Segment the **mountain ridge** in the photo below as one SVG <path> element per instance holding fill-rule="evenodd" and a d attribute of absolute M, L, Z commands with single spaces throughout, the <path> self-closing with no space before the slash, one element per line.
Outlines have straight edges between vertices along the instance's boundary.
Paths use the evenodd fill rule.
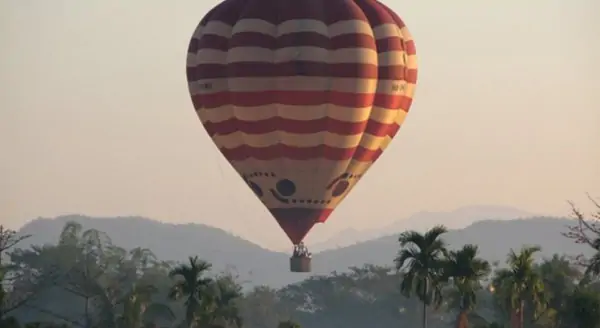
<path fill-rule="evenodd" d="M 33 236 L 18 246 L 24 248 L 34 244 L 55 243 L 65 223 L 72 221 L 80 223 L 84 229 L 96 229 L 107 233 L 115 245 L 128 249 L 139 247 L 149 248 L 162 260 L 184 261 L 188 256 L 197 255 L 213 264 L 214 271 L 230 270 L 239 275 L 240 280 L 247 281 L 249 285 L 266 285 L 278 287 L 305 279 L 311 274 L 289 273 L 289 254 L 270 250 L 221 229 L 201 224 L 179 224 L 165 223 L 141 217 L 99 218 L 75 215 L 52 218 L 45 218 L 31 221 L 19 230 L 19 234 L 29 234 Z M 541 256 L 548 257 L 555 253 L 574 255 L 590 252 L 584 245 L 578 245 L 560 235 L 573 220 L 565 218 L 535 217 L 534 218 L 511 220 L 487 220 L 474 223 L 462 229 L 452 229 L 443 237 L 453 249 L 467 243 L 473 243 L 479 245 L 482 257 L 490 261 L 504 262 L 506 255 L 511 248 L 516 249 L 525 244 L 538 244 L 544 249 Z M 390 234 L 337 249 L 331 249 L 313 253 L 313 274 L 327 274 L 333 271 L 343 271 L 352 266 L 361 266 L 365 263 L 379 265 L 393 265 L 393 259 L 398 250 L 397 233 Z"/>
<path fill-rule="evenodd" d="M 443 224 L 450 229 L 457 229 L 464 228 L 475 222 L 483 220 L 512 219 L 539 216 L 539 215 L 513 207 L 498 205 L 476 205 L 459 207 L 453 210 L 444 212 L 440 211 L 421 211 L 413 214 L 409 217 L 397 220 L 383 227 L 376 228 L 365 230 L 359 230 L 351 228 L 346 229 L 331 237 L 311 245 L 311 249 L 315 251 L 320 251 L 348 246 L 352 245 L 359 242 L 382 237 L 391 232 L 396 233 L 406 230 L 416 230 L 421 232 L 434 225 Z"/>

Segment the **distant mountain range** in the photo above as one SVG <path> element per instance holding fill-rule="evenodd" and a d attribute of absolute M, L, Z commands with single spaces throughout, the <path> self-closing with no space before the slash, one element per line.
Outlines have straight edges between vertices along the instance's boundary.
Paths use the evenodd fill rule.
<path fill-rule="evenodd" d="M 425 211 L 419 212 L 407 218 L 396 221 L 390 225 L 380 228 L 365 230 L 346 229 L 321 242 L 310 245 L 310 248 L 315 251 L 321 251 L 343 247 L 388 235 L 394 232 L 398 232 L 408 230 L 424 231 L 437 224 L 443 224 L 450 229 L 462 229 L 475 222 L 483 220 L 506 220 L 539 216 L 539 215 L 508 206 L 484 205 L 463 207 L 449 212 L 431 212 Z"/>
<path fill-rule="evenodd" d="M 219 229 L 199 224 L 167 224 L 139 217 L 97 218 L 75 215 L 48 219 L 36 219 L 20 229 L 19 233 L 34 235 L 19 246 L 23 247 L 33 244 L 53 243 L 57 241 L 60 231 L 67 221 L 77 221 L 86 229 L 94 228 L 106 232 L 111 238 L 114 244 L 129 249 L 140 246 L 151 249 L 160 258 L 166 260 L 183 260 L 192 255 L 197 255 L 213 264 L 216 271 L 235 268 L 241 279 L 251 285 L 264 284 L 277 287 L 304 279 L 307 275 L 288 272 L 288 254 L 265 249 L 253 243 Z M 588 248 L 574 243 L 560 234 L 572 220 L 558 218 L 536 217 L 535 218 L 511 220 L 490 220 L 477 222 L 465 228 L 453 230 L 444 237 L 452 247 L 459 247 L 466 243 L 474 243 L 479 245 L 483 257 L 491 261 L 504 262 L 506 255 L 511 248 L 520 248 L 525 244 L 543 246 L 542 256 L 548 257 L 555 253 L 574 255 L 589 252 Z M 318 252 L 313 257 L 313 274 L 325 274 L 335 271 L 343 271 L 351 266 L 360 266 L 366 263 L 381 265 L 391 265 L 398 248 L 397 235 L 389 235 L 405 229 L 388 230 L 388 235 L 345 247 Z M 419 221 L 417 226 L 425 227 L 427 221 Z"/>

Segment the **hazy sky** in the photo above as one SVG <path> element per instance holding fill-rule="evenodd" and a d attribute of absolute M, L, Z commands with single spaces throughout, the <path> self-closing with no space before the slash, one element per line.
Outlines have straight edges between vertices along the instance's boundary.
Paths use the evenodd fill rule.
<path fill-rule="evenodd" d="M 268 246 L 285 245 L 284 234 L 213 146 L 196 117 L 187 92 L 185 61 L 188 40 L 200 18 L 218 1 L 100 0 L 0 0 L 0 222 L 15 228 L 36 217 L 75 213 L 106 216 L 141 215 L 172 222 L 200 222 L 222 227 Z M 384 0 L 403 17 L 414 35 L 420 60 L 420 78 L 414 105 L 405 123 L 392 145 L 317 235 L 352 227 L 359 229 L 386 224 L 421 210 L 448 210 L 471 204 L 510 205 L 534 212 L 558 214 L 567 213 L 566 199 L 584 203 L 586 192 L 600 197 L 600 45 L 598 39 L 600 4 L 595 0 L 416 1 Z"/>

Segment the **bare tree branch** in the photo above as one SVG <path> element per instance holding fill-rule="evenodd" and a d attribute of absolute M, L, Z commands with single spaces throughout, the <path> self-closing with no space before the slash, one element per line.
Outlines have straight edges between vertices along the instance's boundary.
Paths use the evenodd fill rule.
<path fill-rule="evenodd" d="M 30 235 L 17 236 L 16 231 L 6 228 L 2 225 L 0 225 L 0 256 L 7 250 L 13 247 L 22 241 L 32 236 Z M 0 261 L 1 264 L 1 258 Z"/>
<path fill-rule="evenodd" d="M 572 217 L 576 222 L 572 225 L 568 225 L 566 232 L 560 233 L 565 237 L 574 240 L 575 243 L 580 244 L 586 244 L 597 251 L 600 251 L 600 203 L 589 194 L 587 194 L 588 199 L 590 200 L 595 207 L 595 210 L 587 215 L 576 206 L 573 202 L 569 201 L 568 203 L 571 207 Z M 576 265 L 587 267 L 589 264 L 589 260 L 583 255 L 581 254 L 573 258 Z"/>
<path fill-rule="evenodd" d="M 1 309 L 0 313 L 7 314 L 16 310 L 21 307 L 25 305 L 40 293 L 50 287 L 56 284 L 56 280 L 60 278 L 56 276 L 51 274 L 51 275 L 43 277 L 40 282 L 40 277 L 34 277 L 32 280 L 36 281 L 29 284 L 31 286 L 31 290 L 27 291 L 20 290 L 18 293 L 13 293 L 19 296 L 19 299 L 15 300 L 9 300 L 4 302 L 4 304 L 0 304 Z"/>

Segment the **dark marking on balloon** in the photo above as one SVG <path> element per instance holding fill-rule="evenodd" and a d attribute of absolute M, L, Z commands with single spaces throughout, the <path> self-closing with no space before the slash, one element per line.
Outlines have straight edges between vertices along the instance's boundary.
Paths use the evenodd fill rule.
<path fill-rule="evenodd" d="M 341 175 L 334 179 L 327 185 L 326 189 L 329 190 L 333 188 L 336 185 L 342 180 L 346 180 L 359 179 L 363 176 L 361 175 L 354 175 L 346 172 L 346 173 L 341 174 Z"/>
<path fill-rule="evenodd" d="M 326 189 L 332 191 L 332 197 L 338 197 L 344 194 L 349 188 L 350 184 L 350 180 L 359 179 L 363 176 L 361 175 L 356 175 L 346 172 L 331 181 L 328 185 Z"/>
<path fill-rule="evenodd" d="M 247 183 L 248 185 L 252 190 L 258 197 L 263 197 L 264 194 L 262 188 L 256 183 L 252 181 L 248 180 Z"/>
<path fill-rule="evenodd" d="M 331 182 L 327 185 L 326 189 L 328 190 L 332 188 L 336 183 L 342 179 L 345 179 L 349 177 L 349 173 L 344 173 L 342 174 L 336 178 Z"/>
<path fill-rule="evenodd" d="M 401 92 L 405 91 L 405 85 L 403 84 L 394 83 L 392 86 L 392 91 L 395 92 Z"/>
<path fill-rule="evenodd" d="M 288 179 L 282 179 L 277 182 L 276 187 L 277 192 L 281 195 L 285 197 L 289 197 L 293 195 L 296 191 L 296 186 L 293 181 L 292 181 Z"/>
<path fill-rule="evenodd" d="M 284 204 L 296 204 L 327 205 L 331 203 L 332 199 L 306 199 L 288 198 L 294 195 L 297 191 L 296 185 L 292 180 L 283 178 L 285 179 L 279 179 L 275 184 L 275 188 L 270 188 L 269 191 L 275 199 Z M 277 178 L 277 175 L 273 172 L 251 172 L 241 174 L 242 177 L 257 196 L 262 198 L 264 195 L 263 189 L 256 182 L 249 180 L 254 177 L 271 178 Z M 351 179 L 360 178 L 360 175 L 353 175 L 349 173 L 344 173 L 332 181 L 325 189 L 329 190 L 335 186 L 337 188 L 332 193 L 332 197 L 337 197 L 336 191 L 341 194 L 347 190 L 340 191 L 343 185 L 339 183 L 341 181 L 347 184 L 346 189 L 349 187 L 349 182 L 345 181 Z"/>
<path fill-rule="evenodd" d="M 349 183 L 347 180 L 342 180 L 337 183 L 336 184 L 332 191 L 332 196 L 334 197 L 338 197 L 342 195 L 348 188 L 350 184 Z"/>
<path fill-rule="evenodd" d="M 293 196 L 296 192 L 296 186 L 294 182 L 288 179 L 282 179 L 277 182 L 275 186 L 275 190 L 270 188 L 271 193 L 272 193 L 274 198 L 283 203 L 287 204 L 291 201 L 287 197 Z"/>
<path fill-rule="evenodd" d="M 287 204 L 291 201 L 289 200 L 284 198 L 279 195 L 274 189 L 270 189 L 270 191 L 274 198 L 279 201 L 283 203 Z"/>

